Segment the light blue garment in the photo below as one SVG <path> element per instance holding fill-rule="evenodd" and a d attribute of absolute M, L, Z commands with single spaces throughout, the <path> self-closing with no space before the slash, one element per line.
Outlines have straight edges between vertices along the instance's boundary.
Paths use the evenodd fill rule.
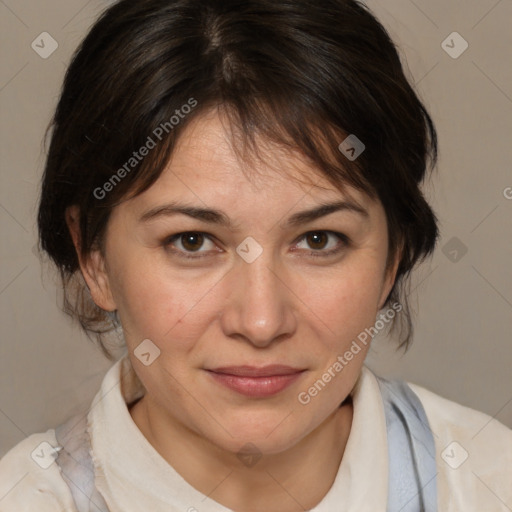
<path fill-rule="evenodd" d="M 388 444 L 388 459 L 389 475 L 387 512 L 437 512 L 437 474 L 434 439 L 423 407 L 418 397 L 406 383 L 398 381 L 390 381 L 377 377 L 383 401 L 386 420 Z"/>
<path fill-rule="evenodd" d="M 389 487 L 387 512 L 437 512 L 437 494 L 435 452 L 434 439 L 423 407 L 418 397 L 407 384 L 397 381 L 390 381 L 377 377 L 382 396 L 386 420 L 389 458 Z M 78 512 L 109 512 L 107 505 L 95 486 L 93 464 L 89 450 L 90 446 L 89 436 L 86 430 L 86 414 L 76 416 L 56 428 L 56 437 L 61 449 L 56 460 L 61 468 L 63 477 L 71 490 Z"/>
<path fill-rule="evenodd" d="M 94 481 L 94 468 L 92 459 L 89 451 L 90 447 L 90 439 L 86 430 L 87 424 L 87 413 L 73 417 L 55 429 L 56 439 L 61 448 L 55 461 L 60 466 L 62 475 L 70 489 L 78 512 L 110 512 L 103 498 L 96 488 Z"/>

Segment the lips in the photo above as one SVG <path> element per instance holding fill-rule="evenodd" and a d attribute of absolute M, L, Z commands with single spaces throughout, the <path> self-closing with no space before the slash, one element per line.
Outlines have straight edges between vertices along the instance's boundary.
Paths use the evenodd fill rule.
<path fill-rule="evenodd" d="M 269 365 L 263 367 L 241 366 L 222 367 L 211 370 L 209 370 L 215 373 L 231 375 L 243 377 L 265 377 L 289 375 L 301 372 L 303 370 L 283 365 Z"/>
<path fill-rule="evenodd" d="M 257 398 L 265 398 L 278 394 L 289 386 L 300 377 L 304 370 L 283 365 L 269 365 L 264 367 L 238 366 L 220 367 L 208 371 L 214 381 L 231 390 L 248 397 Z"/>

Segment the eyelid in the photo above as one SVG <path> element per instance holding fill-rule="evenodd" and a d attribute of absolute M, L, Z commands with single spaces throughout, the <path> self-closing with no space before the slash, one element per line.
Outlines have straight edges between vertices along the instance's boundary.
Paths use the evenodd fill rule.
<path fill-rule="evenodd" d="M 348 236 L 343 233 L 338 232 L 331 230 L 321 229 L 316 230 L 311 230 L 305 233 L 298 238 L 296 243 L 298 243 L 307 237 L 308 235 L 316 233 L 325 233 L 328 235 L 332 235 L 339 239 L 339 243 L 336 247 L 329 249 L 309 249 L 304 249 L 310 256 L 317 257 L 326 257 L 334 255 L 338 253 L 342 250 L 350 245 L 350 240 Z"/>
<path fill-rule="evenodd" d="M 351 244 L 351 242 L 348 236 L 342 233 L 331 230 L 321 229 L 316 230 L 309 230 L 296 238 L 294 244 L 296 245 L 303 240 L 309 235 L 315 233 L 324 233 L 337 237 L 340 242 L 336 247 L 327 250 L 323 249 L 303 249 L 309 256 L 316 257 L 328 257 L 338 253 Z M 215 237 L 207 232 L 199 231 L 183 231 L 169 236 L 164 239 L 163 244 L 166 250 L 183 258 L 191 260 L 207 257 L 211 254 L 211 250 L 206 250 L 188 251 L 174 248 L 170 248 L 175 241 L 180 239 L 183 235 L 192 233 L 200 235 L 214 243 Z M 215 252 L 221 252 L 221 249 Z"/>
<path fill-rule="evenodd" d="M 173 248 L 168 248 L 168 246 L 171 246 L 175 241 L 180 239 L 183 235 L 192 233 L 202 235 L 206 239 L 213 243 L 214 238 L 211 234 L 201 231 L 183 231 L 169 236 L 164 239 L 163 244 L 166 248 L 168 250 L 173 253 L 188 259 L 196 259 L 207 256 L 212 250 L 206 250 L 189 251 Z M 193 256 L 198 254 L 200 256 Z"/>

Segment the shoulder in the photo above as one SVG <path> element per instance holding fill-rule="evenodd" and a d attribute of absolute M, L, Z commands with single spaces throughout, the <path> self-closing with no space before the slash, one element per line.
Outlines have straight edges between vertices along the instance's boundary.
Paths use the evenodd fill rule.
<path fill-rule="evenodd" d="M 512 506 L 512 430 L 488 415 L 446 399 L 419 386 L 408 383 L 419 398 L 425 410 L 433 435 L 436 447 L 436 465 L 438 469 L 438 490 L 440 503 L 443 510 L 452 511 L 468 509 L 477 510 L 510 510 Z"/>
<path fill-rule="evenodd" d="M 27 512 L 36 510 L 40 512 L 54 512 L 64 510 L 71 512 L 76 512 L 69 488 L 61 475 L 59 466 L 54 461 L 54 448 L 58 446 L 53 428 L 46 432 L 31 435 L 12 448 L 0 461 L 0 512 Z"/>

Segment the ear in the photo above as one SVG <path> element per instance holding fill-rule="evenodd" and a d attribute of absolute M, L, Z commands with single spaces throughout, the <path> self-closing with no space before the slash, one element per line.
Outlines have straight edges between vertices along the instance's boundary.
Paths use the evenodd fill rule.
<path fill-rule="evenodd" d="M 113 311 L 117 309 L 115 302 L 112 295 L 108 274 L 106 268 L 104 256 L 99 249 L 94 249 L 84 257 L 81 252 L 81 241 L 79 219 L 79 210 L 78 206 L 74 205 L 67 208 L 65 214 L 65 218 L 78 258 L 81 271 L 84 278 L 89 289 L 93 300 L 97 306 L 106 311 Z"/>
<path fill-rule="evenodd" d="M 381 295 L 379 301 L 379 311 L 384 306 L 385 302 L 394 285 L 399 264 L 401 260 L 402 250 L 401 246 L 396 252 L 394 259 L 387 267 L 382 287 Z"/>

